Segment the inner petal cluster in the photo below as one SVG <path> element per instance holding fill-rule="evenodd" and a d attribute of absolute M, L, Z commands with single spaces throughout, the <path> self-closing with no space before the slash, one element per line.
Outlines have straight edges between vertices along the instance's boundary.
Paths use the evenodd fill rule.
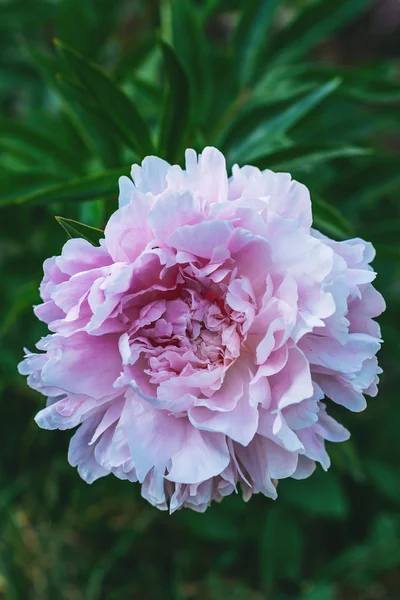
<path fill-rule="evenodd" d="M 250 322 L 242 308 L 248 309 L 249 301 L 254 304 L 250 283 L 243 280 L 233 279 L 231 283 L 216 283 L 206 277 L 199 281 L 194 278 L 179 276 L 177 280 L 183 280 L 173 291 L 169 291 L 164 297 L 150 302 L 138 310 L 126 305 L 124 311 L 130 324 L 126 332 L 120 337 L 119 346 L 124 368 L 118 386 L 129 385 L 145 398 L 162 407 L 164 401 L 170 410 L 177 413 L 198 403 L 199 399 L 211 397 L 222 386 L 226 372 L 240 356 Z M 197 389 L 197 396 L 193 395 L 193 388 Z"/>

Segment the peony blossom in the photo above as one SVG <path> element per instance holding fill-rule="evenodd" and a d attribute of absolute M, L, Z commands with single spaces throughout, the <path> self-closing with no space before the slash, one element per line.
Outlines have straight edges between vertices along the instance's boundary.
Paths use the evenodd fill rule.
<path fill-rule="evenodd" d="M 365 394 L 376 396 L 379 370 L 375 356 L 381 345 L 379 325 L 372 320 L 384 310 L 384 300 L 371 284 L 375 276 L 370 264 L 374 256 L 373 246 L 359 238 L 336 242 L 313 229 L 309 190 L 286 174 L 235 165 L 228 179 L 224 155 L 209 146 L 198 157 L 192 149 L 186 151 L 186 170 L 151 155 L 132 168 L 132 178 L 120 178 L 120 207 L 110 218 L 98 248 L 83 239 L 70 239 L 59 256 L 46 259 L 40 292 L 43 303 L 35 307 L 35 315 L 47 324 L 51 333 L 37 343 L 38 353 L 27 353 L 19 368 L 31 387 L 48 397 L 47 405 L 35 418 L 39 426 L 46 429 L 78 428 L 70 443 L 69 460 L 88 484 L 109 473 L 141 484 L 142 496 L 158 508 L 173 511 L 184 506 L 203 512 L 213 499 L 220 500 L 240 488 L 246 500 L 255 492 L 275 499 L 277 479 L 292 477 L 299 480 L 310 476 L 319 462 L 325 470 L 331 465 L 324 441 L 342 442 L 350 433 L 327 413 L 331 401 L 356 412 L 366 408 Z"/>

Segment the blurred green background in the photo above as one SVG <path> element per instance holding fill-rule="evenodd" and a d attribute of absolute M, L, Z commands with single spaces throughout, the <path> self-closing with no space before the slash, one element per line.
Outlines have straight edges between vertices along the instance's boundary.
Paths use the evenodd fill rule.
<path fill-rule="evenodd" d="M 0 0 L 0 236 L 0 397 L 0 598 L 11 600 L 397 600 L 400 596 L 400 405 L 398 397 L 400 348 L 400 3 L 396 0 L 225 0 L 142 0 Z M 358 236 L 371 240 L 377 248 L 377 286 L 387 299 L 388 309 L 381 321 L 385 343 L 379 357 L 384 370 L 379 397 L 370 400 L 366 413 L 348 414 L 336 406 L 331 412 L 353 432 L 350 442 L 329 446 L 333 465 L 327 474 L 319 470 L 307 481 L 282 480 L 277 502 L 256 496 L 246 506 L 239 496 L 229 497 L 200 516 L 186 509 L 169 517 L 141 500 L 139 486 L 108 476 L 89 487 L 67 463 L 68 432 L 39 431 L 32 418 L 45 400 L 28 388 L 15 369 L 25 346 L 31 349 L 45 329 L 32 315 L 44 258 L 59 252 L 68 235 L 53 216 L 75 220 L 101 229 L 117 202 L 117 177 L 128 173 L 130 164 L 153 152 L 181 164 L 185 146 L 200 150 L 209 143 L 217 146 L 226 154 L 229 167 L 235 162 L 288 171 L 311 188 L 316 226 L 335 239 Z M 70 235 L 87 234 L 79 226 L 64 220 Z"/>

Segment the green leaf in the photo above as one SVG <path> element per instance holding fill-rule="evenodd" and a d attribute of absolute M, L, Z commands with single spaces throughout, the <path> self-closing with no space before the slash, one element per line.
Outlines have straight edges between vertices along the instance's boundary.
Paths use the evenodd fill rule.
<path fill-rule="evenodd" d="M 104 238 L 104 234 L 103 230 L 92 227 L 71 219 L 63 218 L 65 217 L 56 216 L 55 218 L 57 221 L 66 232 L 70 238 L 83 238 L 85 239 L 94 245 L 98 244 L 100 239 Z"/>
<path fill-rule="evenodd" d="M 254 161 L 254 165 L 262 169 L 271 169 L 277 171 L 291 170 L 310 171 L 317 165 L 337 158 L 362 156 L 372 153 L 367 149 L 359 147 L 343 146 L 305 146 L 297 144 L 292 147 L 270 153 L 265 156 Z"/>
<path fill-rule="evenodd" d="M 95 199 L 101 197 L 118 197 L 118 177 L 129 171 L 129 167 L 126 167 L 95 174 L 61 183 L 12 199 L 7 198 L 0 201 L 0 207 L 12 204 L 47 204 L 55 202 L 75 202 Z"/>
<path fill-rule="evenodd" d="M 348 22 L 356 18 L 358 13 L 367 8 L 370 3 L 370 0 L 337 0 L 333 3 L 329 0 L 315 0 L 309 7 L 301 10 L 298 17 L 278 34 L 275 37 L 268 51 L 268 61 L 275 63 L 287 63 L 300 56 L 322 41 L 328 36 Z"/>
<path fill-rule="evenodd" d="M 67 174 L 77 174 L 82 168 L 80 157 L 75 155 L 56 143 L 56 138 L 52 139 L 26 125 L 8 120 L 10 121 L 0 121 L 0 146 L 10 151 L 14 149 L 32 157 L 32 163 L 45 163 L 47 168 L 53 167 L 53 170 L 58 170 L 67 171 Z"/>
<path fill-rule="evenodd" d="M 281 498 L 287 503 L 300 509 L 304 512 L 311 515 L 339 519 L 343 519 L 348 515 L 349 509 L 347 498 L 342 487 L 340 479 L 331 471 L 329 473 L 325 473 L 319 468 L 309 479 L 296 481 L 291 479 L 284 480 L 280 482 L 280 488 Z"/>
<path fill-rule="evenodd" d="M 364 226 L 363 231 L 364 238 L 376 242 L 385 243 L 391 242 L 396 245 L 398 243 L 400 231 L 400 218 L 393 218 L 385 219 L 383 218 L 381 222 L 377 222 Z"/>
<path fill-rule="evenodd" d="M 112 168 L 120 164 L 121 148 L 121 139 L 114 127 L 113 122 L 101 112 L 88 96 L 83 88 L 61 75 L 57 75 L 56 89 L 58 94 L 62 100 L 64 109 L 71 121 L 75 126 L 85 144 L 89 149 L 93 156 L 99 156 L 103 164 L 107 168 Z"/>
<path fill-rule="evenodd" d="M 108 30 L 114 25 L 111 11 L 107 11 L 107 27 L 101 26 L 104 19 L 104 12 L 99 6 L 94 3 L 81 0 L 64 0 L 57 4 L 57 15 L 56 30 L 59 37 L 86 57 L 94 57 L 103 44 Z"/>
<path fill-rule="evenodd" d="M 116 564 L 120 563 L 123 558 L 140 539 L 146 533 L 156 519 L 155 511 L 148 509 L 141 512 L 135 519 L 133 523 L 117 536 L 115 536 L 115 540 L 104 555 L 96 562 L 88 575 L 85 587 L 85 598 L 88 600 L 99 600 L 103 597 L 104 581 L 105 578 Z"/>
<path fill-rule="evenodd" d="M 270 26 L 274 17 L 275 11 L 279 4 L 279 0 L 250 0 L 247 5 L 245 10 L 235 32 L 233 41 L 234 49 L 234 61 L 240 87 L 246 87 L 252 82 L 257 72 L 262 55 L 265 50 Z"/>
<path fill-rule="evenodd" d="M 68 80 L 65 73 L 59 73 L 59 68 L 64 66 L 44 54 L 31 45 L 25 42 L 24 45 L 31 60 L 54 91 L 61 103 L 66 115 L 78 133 L 83 142 L 92 154 L 100 157 L 104 167 L 111 168 L 120 164 L 120 149 L 121 141 L 114 128 L 112 122 L 106 116 L 96 109 L 96 104 L 92 97 L 86 93 L 83 87 Z"/>
<path fill-rule="evenodd" d="M 141 157 L 154 152 L 148 127 L 135 104 L 99 66 L 89 62 L 77 52 L 56 39 L 56 45 L 60 50 L 66 62 L 87 92 L 95 102 L 98 109 L 107 120 L 111 120 L 121 139 Z"/>
<path fill-rule="evenodd" d="M 194 513 L 186 514 L 182 517 L 193 535 L 201 539 L 209 541 L 228 543 L 233 543 L 246 537 L 247 532 L 242 523 L 236 518 L 237 516 L 227 512 L 217 514 L 215 510 L 202 515 Z"/>
<path fill-rule="evenodd" d="M 299 75 L 320 84 L 335 76 L 339 76 L 343 81 L 341 91 L 343 94 L 364 102 L 375 103 L 386 103 L 397 102 L 400 98 L 400 85 L 396 77 L 396 72 L 388 71 L 374 67 L 363 67 L 359 65 L 356 67 L 340 67 L 336 65 L 325 65 L 309 63 L 309 64 L 296 65 L 293 69 L 297 78 Z"/>
<path fill-rule="evenodd" d="M 232 141 L 236 142 L 230 151 L 228 149 L 228 161 L 249 163 L 268 153 L 278 150 L 285 144 L 284 140 L 287 132 L 311 111 L 340 85 L 340 79 L 336 78 L 297 100 L 292 102 L 283 110 L 279 110 L 280 103 L 260 109 L 260 121 L 244 139 L 238 137 L 235 133 L 235 128 L 242 132 L 247 120 L 245 116 L 244 123 L 235 123 L 227 135 L 226 146 L 233 146 Z M 251 113 L 249 118 L 253 120 Z"/>
<path fill-rule="evenodd" d="M 313 195 L 312 199 L 313 221 L 313 226 L 327 235 L 340 239 L 346 239 L 355 235 L 351 225 L 343 215 L 337 209 L 320 198 Z"/>
<path fill-rule="evenodd" d="M 350 476 L 356 482 L 361 483 L 366 481 L 365 467 L 361 456 L 356 445 L 352 439 L 350 439 L 342 443 L 335 444 L 330 444 L 329 450 L 329 454 L 334 468 Z"/>
<path fill-rule="evenodd" d="M 166 98 L 164 104 L 164 111 L 161 128 L 158 149 L 160 156 L 173 163 L 177 160 L 180 155 L 186 135 L 190 108 L 190 92 L 189 83 L 184 70 L 181 65 L 172 48 L 165 43 L 161 42 L 165 71 L 167 79 L 167 89 Z"/>
<path fill-rule="evenodd" d="M 385 261 L 393 261 L 400 264 L 400 249 L 397 245 L 393 244 L 393 243 L 389 245 L 385 244 L 375 243 L 375 248 L 377 252 L 377 256 L 380 258 L 385 258 Z"/>
<path fill-rule="evenodd" d="M 380 203 L 386 199 L 388 195 L 393 194 L 398 195 L 398 191 L 400 184 L 400 162 L 398 157 L 381 157 L 370 164 L 354 173 L 351 173 L 351 178 L 347 187 L 350 191 L 353 186 L 355 193 L 350 192 L 346 205 L 346 209 L 357 210 L 364 208 L 371 207 Z"/>
<path fill-rule="evenodd" d="M 362 542 L 348 547 L 328 564 L 324 565 L 321 571 L 321 576 L 325 580 L 347 582 L 351 585 L 364 587 L 377 580 L 380 574 L 400 564 L 400 521 L 398 515 L 387 515 L 381 511 L 372 522 L 369 534 Z M 376 506 L 372 508 L 374 515 Z"/>
<path fill-rule="evenodd" d="M 116 80 L 122 80 L 126 78 L 134 72 L 146 59 L 151 52 L 155 48 L 156 44 L 155 38 L 151 35 L 143 40 L 140 44 L 135 46 L 132 50 L 124 54 L 116 65 L 113 71 L 113 75 Z"/>
<path fill-rule="evenodd" d="M 252 101 L 259 104 L 263 104 L 281 101 L 283 103 L 292 98 L 298 97 L 313 90 L 319 85 L 325 82 L 314 82 L 311 78 L 301 77 L 302 71 L 299 72 L 299 67 L 290 65 L 286 66 L 271 67 L 259 81 L 252 91 L 251 96 Z"/>
<path fill-rule="evenodd" d="M 173 46 L 176 54 L 182 62 L 190 83 L 191 97 L 196 100 L 196 109 L 193 113 L 193 118 L 196 123 L 204 123 L 207 119 L 213 92 L 211 79 L 213 64 L 210 54 L 210 48 L 198 8 L 194 2 L 188 2 L 180 0 L 170 0 L 172 36 Z"/>
<path fill-rule="evenodd" d="M 6 310 L 2 312 L 2 318 L 0 326 L 0 339 L 5 336 L 22 314 L 24 314 L 38 299 L 38 291 L 36 282 L 29 282 L 16 290 L 16 296 L 10 307 Z"/>
<path fill-rule="evenodd" d="M 371 81 L 370 85 L 365 85 L 355 77 L 353 81 L 345 84 L 344 91 L 356 99 L 364 102 L 375 103 L 398 103 L 400 100 L 400 85 L 395 81 Z"/>
<path fill-rule="evenodd" d="M 398 467 L 376 459 L 370 459 L 366 465 L 367 470 L 377 490 L 391 500 L 397 503 L 400 503 L 400 484 L 399 471 Z"/>
<path fill-rule="evenodd" d="M 264 522 L 261 526 L 259 538 L 260 548 L 259 556 L 260 560 L 259 567 L 260 577 L 264 586 L 269 587 L 280 579 L 286 579 L 297 580 L 301 571 L 302 558 L 304 549 L 304 537 L 298 523 L 298 519 L 289 511 L 281 507 L 270 506 L 266 514 Z"/>
<path fill-rule="evenodd" d="M 14 28 L 14 26 L 19 29 L 22 24 L 29 27 L 41 25 L 50 18 L 54 18 L 54 13 L 55 5 L 50 2 L 44 1 L 42 2 L 38 0 L 28 4 L 23 1 L 13 0 L 8 2 L 1 2 L 0 7 L 0 30 L 8 31 Z"/>
<path fill-rule="evenodd" d="M 39 190 L 44 189 L 60 181 L 60 177 L 56 177 L 54 173 L 48 173 L 37 170 L 27 171 L 22 172 L 18 171 L 4 171 L 0 176 L 0 204 L 11 204 L 19 197 L 38 192 Z"/>
<path fill-rule="evenodd" d="M 78 211 L 78 219 L 80 222 L 89 223 L 93 227 L 101 229 L 104 225 L 106 221 L 106 201 L 104 198 L 100 198 L 96 200 L 87 201 L 80 203 Z"/>
<path fill-rule="evenodd" d="M 318 583 L 314 585 L 300 596 L 299 600 L 335 600 L 335 586 L 332 584 L 322 583 Z"/>

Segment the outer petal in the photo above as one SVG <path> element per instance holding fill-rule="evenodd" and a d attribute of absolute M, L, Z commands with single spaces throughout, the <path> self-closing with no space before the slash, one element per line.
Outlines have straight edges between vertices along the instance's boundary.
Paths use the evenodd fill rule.
<path fill-rule="evenodd" d="M 135 164 L 132 167 L 131 175 L 137 189 L 144 193 L 150 193 L 155 195 L 159 195 L 165 190 L 167 185 L 166 180 L 166 176 L 170 167 L 169 163 L 155 156 L 147 156 L 142 162 L 141 166 Z"/>
<path fill-rule="evenodd" d="M 289 351 L 289 356 L 285 366 L 278 374 L 271 376 L 271 388 L 273 403 L 275 407 L 282 409 L 292 404 L 298 403 L 305 399 L 310 398 L 313 394 L 313 386 L 308 362 L 304 354 L 298 348 L 291 348 Z"/>
<path fill-rule="evenodd" d="M 102 398 L 113 389 L 113 383 L 118 377 L 121 365 L 118 349 L 118 338 L 113 335 L 106 335 L 99 337 L 93 337 L 83 333 L 78 333 L 66 338 L 54 336 L 49 351 L 49 358 L 42 370 L 42 378 L 45 385 L 56 387 L 75 394 L 83 394 L 96 399 Z"/>
<path fill-rule="evenodd" d="M 151 205 L 150 199 L 143 194 L 135 190 L 132 194 L 131 202 L 118 209 L 110 218 L 105 229 L 105 238 L 108 251 L 115 262 L 131 262 L 135 260 L 146 247 L 148 243 L 152 238 L 151 232 L 148 225 L 147 220 Z"/>
<path fill-rule="evenodd" d="M 100 415 L 96 415 L 91 418 L 86 420 L 84 424 L 80 426 L 77 431 L 71 439 L 68 454 L 68 459 L 71 466 L 77 466 L 79 474 L 87 483 L 91 483 L 99 478 L 110 474 L 107 470 L 100 466 L 94 455 L 95 447 L 89 445 L 90 440 L 97 425 L 101 418 L 101 412 Z"/>
<path fill-rule="evenodd" d="M 229 464 L 230 458 L 228 449 L 224 435 L 219 433 L 211 433 L 200 431 L 186 423 L 186 436 L 183 445 L 172 458 L 172 467 L 166 477 L 169 481 L 174 481 L 178 483 L 199 483 L 220 474 Z"/>
<path fill-rule="evenodd" d="M 139 481 L 143 482 L 146 476 L 152 468 L 165 470 L 172 456 L 176 454 L 183 445 L 185 440 L 186 430 L 185 420 L 176 418 L 166 411 L 158 410 L 132 392 L 126 403 L 121 418 L 121 425 L 125 433 Z"/>
<path fill-rule="evenodd" d="M 186 150 L 186 168 L 190 183 L 191 189 L 195 189 L 199 196 L 211 203 L 222 202 L 227 199 L 228 187 L 228 183 L 225 158 L 222 153 L 215 148 L 207 146 L 199 156 L 197 163 L 195 151 L 191 150 Z"/>

